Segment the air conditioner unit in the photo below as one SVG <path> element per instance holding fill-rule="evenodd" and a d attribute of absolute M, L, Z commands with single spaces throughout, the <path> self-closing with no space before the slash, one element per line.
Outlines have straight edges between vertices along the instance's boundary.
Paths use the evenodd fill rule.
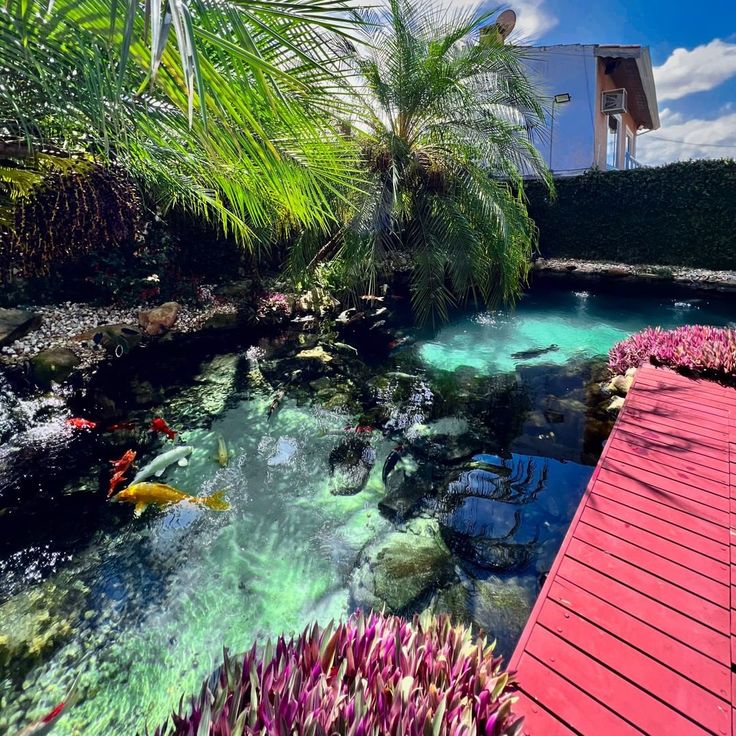
<path fill-rule="evenodd" d="M 610 115 L 624 113 L 628 112 L 627 103 L 627 94 L 626 89 L 622 88 L 602 92 L 601 97 L 601 111 L 603 114 Z"/>

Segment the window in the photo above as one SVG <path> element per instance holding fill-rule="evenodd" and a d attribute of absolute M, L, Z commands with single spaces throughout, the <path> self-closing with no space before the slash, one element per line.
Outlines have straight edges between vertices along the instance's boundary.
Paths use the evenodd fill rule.
<path fill-rule="evenodd" d="M 618 168 L 619 132 L 621 122 L 618 115 L 609 115 L 607 129 L 607 150 L 606 163 L 609 170 Z"/>
<path fill-rule="evenodd" d="M 625 160 L 625 168 L 628 169 L 637 168 L 638 164 L 634 156 L 634 146 L 635 142 L 633 133 L 628 128 L 626 129 Z"/>

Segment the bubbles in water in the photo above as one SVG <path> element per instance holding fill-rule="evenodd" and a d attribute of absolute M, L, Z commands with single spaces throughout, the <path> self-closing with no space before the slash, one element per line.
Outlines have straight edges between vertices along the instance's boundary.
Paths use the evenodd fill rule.
<path fill-rule="evenodd" d="M 498 310 L 496 311 L 490 311 L 477 314 L 472 318 L 472 322 L 479 325 L 486 326 L 495 326 L 506 320 L 508 316 L 503 312 Z"/>
<path fill-rule="evenodd" d="M 573 293 L 575 297 L 580 300 L 585 300 L 589 299 L 590 296 L 590 292 L 586 291 L 577 291 Z"/>
<path fill-rule="evenodd" d="M 675 301 L 673 305 L 675 309 L 690 310 L 696 310 L 700 309 L 699 305 L 692 302 L 686 301 Z"/>
<path fill-rule="evenodd" d="M 264 357 L 266 353 L 264 349 L 258 346 L 250 346 L 245 353 L 247 359 L 252 362 L 256 362 Z"/>

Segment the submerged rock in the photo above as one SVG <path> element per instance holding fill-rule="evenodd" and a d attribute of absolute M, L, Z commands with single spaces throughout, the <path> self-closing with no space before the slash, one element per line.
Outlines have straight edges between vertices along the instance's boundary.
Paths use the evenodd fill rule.
<path fill-rule="evenodd" d="M 72 580 L 69 576 L 63 574 L 58 583 L 48 582 L 17 595 L 0 605 L 0 619 L 2 626 L 0 633 L 0 675 L 6 674 L 15 679 L 19 679 L 42 658 L 46 657 L 72 635 L 79 612 L 84 609 L 84 602 L 89 591 L 81 582 Z"/>
<path fill-rule="evenodd" d="M 500 577 L 492 575 L 483 580 L 466 581 L 453 585 L 437 594 L 430 607 L 434 614 L 447 613 L 456 621 L 476 626 L 498 641 L 497 652 L 509 657 L 531 612 L 536 596 L 538 584 L 535 576 L 522 576 Z"/>
<path fill-rule="evenodd" d="M 41 315 L 30 311 L 15 309 L 3 309 L 0 309 L 0 347 L 10 345 L 17 340 L 21 339 L 30 332 L 40 327 L 42 320 Z"/>
<path fill-rule="evenodd" d="M 314 360 L 326 364 L 333 361 L 333 356 L 326 352 L 322 346 L 319 345 L 314 348 L 303 350 L 296 354 L 296 358 L 303 360 Z"/>
<path fill-rule="evenodd" d="M 31 359 L 31 373 L 34 381 L 41 389 L 50 389 L 53 383 L 61 383 L 69 377 L 76 366 L 80 364 L 81 360 L 73 351 L 67 348 L 55 348 L 40 352 Z"/>
<path fill-rule="evenodd" d="M 331 494 L 336 495 L 354 495 L 360 492 L 366 484 L 371 469 L 375 463 L 376 455 L 368 440 L 356 434 L 350 434 L 331 450 L 328 461 L 332 481 Z"/>
<path fill-rule="evenodd" d="M 440 535 L 437 521 L 428 519 L 414 519 L 404 529 L 393 531 L 364 550 L 350 580 L 351 604 L 368 609 L 380 610 L 384 607 L 391 613 L 408 613 L 418 609 L 432 592 L 448 584 L 455 576 L 452 555 Z"/>

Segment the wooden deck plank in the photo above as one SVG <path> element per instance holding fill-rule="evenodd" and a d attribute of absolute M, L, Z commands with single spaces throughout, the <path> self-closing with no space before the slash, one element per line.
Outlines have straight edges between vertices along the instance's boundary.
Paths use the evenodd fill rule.
<path fill-rule="evenodd" d="M 540 612 L 538 624 L 565 641 L 636 686 L 641 692 L 658 699 L 680 714 L 701 725 L 708 731 L 718 732 L 728 727 L 730 702 L 710 692 L 622 640 L 575 613 L 569 611 L 548 598 Z M 623 712 L 624 716 L 633 721 L 633 717 Z M 617 632 L 623 636 L 626 632 Z"/>
<path fill-rule="evenodd" d="M 576 585 L 643 622 L 655 622 L 658 629 L 663 633 L 679 641 L 680 645 L 692 647 L 693 642 L 697 642 L 696 648 L 707 656 L 722 664 L 730 665 L 729 641 L 726 633 L 713 630 L 700 621 L 691 618 L 676 610 L 669 608 L 666 604 L 582 564 L 566 556 L 558 572 L 561 579 Z"/>
<path fill-rule="evenodd" d="M 643 621 L 559 576 L 551 585 L 548 598 L 584 617 L 601 628 L 615 635 L 625 634 L 626 641 L 659 662 L 682 674 L 693 682 L 698 683 L 720 698 L 730 700 L 730 668 L 724 663 L 717 662 L 703 653 L 681 645 L 681 643 L 656 627 L 656 620 Z"/>
<path fill-rule="evenodd" d="M 698 550 L 681 544 L 674 538 L 665 538 L 658 536 L 647 529 L 643 529 L 606 514 L 588 504 L 585 509 L 580 521 L 618 537 L 669 560 L 676 560 L 694 573 L 722 583 L 729 575 L 729 565 L 702 554 Z"/>
<path fill-rule="evenodd" d="M 516 712 L 529 714 L 525 734 L 563 733 L 600 734 L 642 733 L 667 735 L 711 733 L 736 736 L 736 624 L 736 390 L 705 381 L 694 380 L 667 370 L 646 366 L 639 371 L 509 664 L 517 673 L 520 698 Z"/>
<path fill-rule="evenodd" d="M 674 504 L 672 499 L 664 496 L 659 497 L 651 493 L 636 493 L 630 490 L 617 487 L 600 480 L 593 488 L 593 495 L 600 495 L 651 515 L 665 520 L 670 523 L 695 532 L 706 538 L 720 544 L 729 544 L 728 528 L 722 525 L 700 517 L 705 512 L 696 504 Z M 721 514 L 718 518 L 723 519 L 725 515 Z"/>
<path fill-rule="evenodd" d="M 582 520 L 577 529 L 576 538 L 598 548 L 607 554 L 625 561 L 630 561 L 634 565 L 725 609 L 730 609 L 730 588 L 721 581 L 711 579 L 687 567 L 634 544 L 618 536 L 589 525 Z"/>
<path fill-rule="evenodd" d="M 550 668 L 556 669 L 562 677 L 572 681 L 592 698 L 605 705 L 628 722 L 648 734 L 654 733 L 664 723 L 668 723 L 673 734 L 708 734 L 707 729 L 698 726 L 677 711 L 647 693 L 595 659 L 537 623 L 527 644 L 526 651 Z M 604 732 L 593 730 L 582 730 L 586 734 L 599 734 Z M 523 686 L 523 672 L 519 671 L 518 677 Z"/>
<path fill-rule="evenodd" d="M 676 495 L 723 512 L 727 516 L 730 512 L 728 486 L 712 486 L 706 480 L 697 485 L 688 484 L 676 479 L 672 474 L 668 477 L 627 463 L 622 463 L 608 456 L 601 466 L 601 480 L 609 482 L 622 488 L 629 487 L 610 479 L 618 476 L 622 479 L 635 481 L 656 492 L 658 496 L 664 493 Z"/>
<path fill-rule="evenodd" d="M 586 508 L 596 510 L 622 521 L 628 525 L 635 526 L 665 539 L 669 539 L 682 546 L 689 547 L 718 562 L 728 565 L 727 558 L 729 552 L 727 539 L 718 542 L 689 529 L 677 526 L 668 520 L 657 515 L 652 515 L 630 506 L 602 495 L 592 494 Z"/>
<path fill-rule="evenodd" d="M 700 485 L 705 489 L 715 493 L 720 488 L 726 496 L 729 491 L 729 472 L 715 470 L 706 466 L 698 466 L 692 463 L 679 462 L 676 457 L 635 445 L 614 442 L 609 450 L 608 459 L 635 466 L 659 474 L 668 474 L 672 477 L 686 484 L 695 486 Z"/>

